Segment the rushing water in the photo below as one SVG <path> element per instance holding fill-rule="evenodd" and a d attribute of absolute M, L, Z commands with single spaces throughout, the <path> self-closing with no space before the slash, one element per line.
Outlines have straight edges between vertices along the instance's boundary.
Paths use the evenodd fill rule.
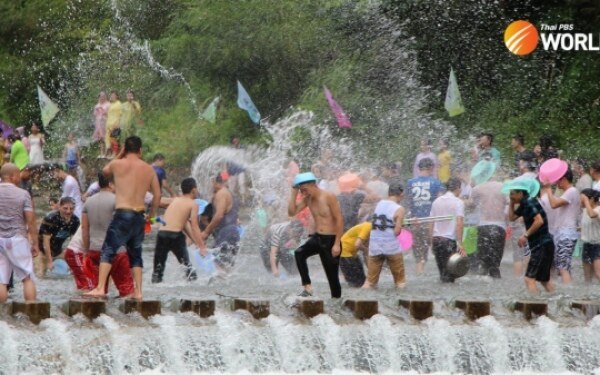
<path fill-rule="evenodd" d="M 209 275 L 201 274 L 199 280 L 191 282 L 184 281 L 184 272 L 173 257 L 169 257 L 164 283 L 150 285 L 153 238 L 146 240 L 144 280 L 146 298 L 162 300 L 163 314 L 144 321 L 138 314 L 125 315 L 117 308 L 122 301 L 110 299 L 106 314 L 91 322 L 80 316 L 69 318 L 59 307 L 76 294 L 72 280 L 38 280 L 40 299 L 53 302 L 51 317 L 36 327 L 21 317 L 11 317 L 3 313 L 0 319 L 0 373 L 135 373 L 148 372 L 173 373 L 350 373 L 354 372 L 401 373 L 405 372 L 500 373 L 518 372 L 531 373 L 591 373 L 600 371 L 600 317 L 588 321 L 579 313 L 568 308 L 571 299 L 600 298 L 598 287 L 581 285 L 559 286 L 557 294 L 541 296 L 549 302 L 549 315 L 529 322 L 510 309 L 511 303 L 527 296 L 521 279 L 512 277 L 508 253 L 502 265 L 503 279 L 495 280 L 486 277 L 466 276 L 453 285 L 439 284 L 434 262 L 428 262 L 425 276 L 415 276 L 412 256 L 406 256 L 407 288 L 401 291 L 394 289 L 390 274 L 385 269 L 379 290 L 344 289 L 343 298 L 376 298 L 379 302 L 379 314 L 366 321 L 356 320 L 340 301 L 330 300 L 328 287 L 318 259 L 314 258 L 309 261 L 317 295 L 325 300 L 325 314 L 311 319 L 300 317 L 292 305 L 301 284 L 298 276 L 292 275 L 286 280 L 275 279 L 262 268 L 255 245 L 256 237 L 249 233 L 235 272 L 229 278 L 206 285 Z M 244 311 L 231 312 L 231 297 L 251 297 L 271 300 L 271 316 L 257 321 Z M 492 315 L 473 322 L 467 321 L 462 312 L 452 307 L 454 299 L 475 297 L 490 300 Z M 434 317 L 422 322 L 415 321 L 397 304 L 400 297 L 428 298 L 434 301 Z M 178 313 L 175 308 L 180 298 L 217 299 L 217 308 L 214 317 L 203 319 L 191 313 Z M 576 270 L 575 279 L 581 279 L 580 271 Z M 22 293 L 17 289 L 15 299 L 19 299 Z"/>

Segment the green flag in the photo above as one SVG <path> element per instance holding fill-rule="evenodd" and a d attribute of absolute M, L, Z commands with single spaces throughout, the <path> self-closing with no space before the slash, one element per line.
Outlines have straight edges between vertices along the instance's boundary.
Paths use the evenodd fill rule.
<path fill-rule="evenodd" d="M 220 97 L 215 97 L 213 100 L 201 115 L 202 118 L 209 122 L 214 124 L 216 121 L 216 115 L 217 107 L 219 103 Z"/>
<path fill-rule="evenodd" d="M 39 102 L 41 113 L 42 122 L 45 128 L 49 124 L 59 111 L 58 107 L 47 95 L 41 88 L 39 85 L 37 87 Z"/>
<path fill-rule="evenodd" d="M 463 105 L 455 74 L 452 68 L 451 68 L 448 87 L 445 102 L 445 108 L 448 112 L 450 117 L 458 115 L 466 111 Z"/>

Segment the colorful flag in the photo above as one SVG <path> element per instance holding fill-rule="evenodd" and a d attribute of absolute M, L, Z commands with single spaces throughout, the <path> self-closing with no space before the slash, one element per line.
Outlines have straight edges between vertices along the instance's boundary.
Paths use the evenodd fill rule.
<path fill-rule="evenodd" d="M 338 103 L 336 102 L 328 88 L 324 85 L 324 93 L 327 100 L 337 120 L 339 128 L 353 128 L 349 118 Z"/>
<path fill-rule="evenodd" d="M 58 107 L 47 95 L 41 88 L 39 85 L 37 87 L 39 102 L 41 113 L 42 122 L 45 128 L 49 124 L 59 111 Z"/>
<path fill-rule="evenodd" d="M 252 101 L 250 97 L 238 79 L 237 83 L 238 93 L 238 98 L 237 103 L 238 107 L 242 109 L 247 111 L 250 118 L 255 124 L 259 124 L 261 118 L 260 114 L 258 110 Z"/>
<path fill-rule="evenodd" d="M 207 121 L 213 124 L 216 122 L 216 115 L 217 107 L 219 103 L 221 97 L 217 97 L 213 99 L 213 100 L 200 116 L 205 119 Z"/>
<path fill-rule="evenodd" d="M 450 117 L 458 115 L 466 111 L 462 103 L 461 97 L 456 78 L 455 74 L 452 68 L 451 68 L 448 87 L 445 102 L 445 108 L 448 112 Z"/>

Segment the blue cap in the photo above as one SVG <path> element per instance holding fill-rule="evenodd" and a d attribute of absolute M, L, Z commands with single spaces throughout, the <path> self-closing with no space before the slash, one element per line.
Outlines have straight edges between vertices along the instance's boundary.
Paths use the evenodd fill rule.
<path fill-rule="evenodd" d="M 293 187 L 296 188 L 305 183 L 315 182 L 316 184 L 317 179 L 315 175 L 311 172 L 304 172 L 306 173 L 301 173 L 295 176 L 293 183 Z"/>
<path fill-rule="evenodd" d="M 207 205 L 208 205 L 208 201 L 201 199 L 194 199 L 195 203 L 199 205 L 198 215 L 201 215 L 204 211 Z"/>

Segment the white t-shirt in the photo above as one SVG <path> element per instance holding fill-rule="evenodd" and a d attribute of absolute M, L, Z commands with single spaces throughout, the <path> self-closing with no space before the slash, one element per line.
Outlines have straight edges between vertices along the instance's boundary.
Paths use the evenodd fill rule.
<path fill-rule="evenodd" d="M 596 244 L 600 244 L 600 217 L 591 218 L 588 214 L 586 209 L 584 209 L 581 220 L 581 240 L 587 243 Z M 593 209 L 600 216 L 600 206 Z"/>
<path fill-rule="evenodd" d="M 446 192 L 445 194 L 438 198 L 433 202 L 430 216 L 439 216 L 454 215 L 455 218 L 451 220 L 435 222 L 433 229 L 433 237 L 444 237 L 449 239 L 456 240 L 456 217 L 460 217 L 464 217 L 464 212 L 465 210 L 463 201 L 455 196 L 452 192 Z"/>
<path fill-rule="evenodd" d="M 402 206 L 395 202 L 388 199 L 380 201 L 377 205 L 374 212 L 374 216 L 384 216 L 385 218 L 384 222 L 378 220 L 378 224 L 386 224 L 386 228 L 382 230 L 373 225 L 371 232 L 369 244 L 369 255 L 375 256 L 378 255 L 392 255 L 400 253 L 400 246 L 394 233 L 394 215 Z"/>
<path fill-rule="evenodd" d="M 72 175 L 67 175 L 63 184 L 63 192 L 62 197 L 69 197 L 75 199 L 75 209 L 74 214 L 81 220 L 81 216 L 83 207 L 83 202 L 81 198 L 81 193 L 79 185 L 76 179 Z"/>
<path fill-rule="evenodd" d="M 552 208 L 549 202 L 548 195 L 544 193 L 538 200 L 545 212 L 548 223 L 548 229 L 550 234 L 554 235 L 556 227 L 556 210 Z"/>
<path fill-rule="evenodd" d="M 560 198 L 568 202 L 568 204 L 555 209 L 555 213 L 554 217 L 556 234 L 567 234 L 567 238 L 573 239 L 577 239 L 577 231 L 576 233 L 578 219 L 581 212 L 580 203 L 580 195 L 577 189 L 573 186 L 572 186 L 562 194 Z"/>

